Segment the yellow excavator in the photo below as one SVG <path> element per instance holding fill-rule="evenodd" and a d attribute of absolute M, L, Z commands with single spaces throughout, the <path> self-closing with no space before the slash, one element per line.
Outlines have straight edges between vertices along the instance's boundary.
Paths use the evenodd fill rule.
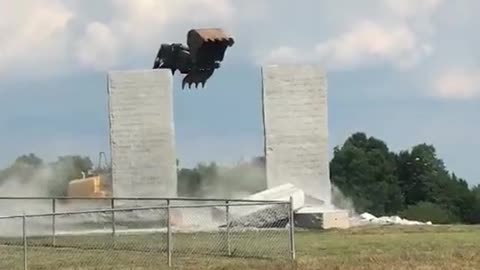
<path fill-rule="evenodd" d="M 99 152 L 99 159 L 97 168 L 88 173 L 83 173 L 82 179 L 74 179 L 69 182 L 67 193 L 67 197 L 77 197 L 106 198 L 112 197 L 112 180 L 111 165 L 107 163 L 105 152 Z M 171 214 L 172 212 L 171 220 L 172 224 L 179 225 L 183 223 L 182 212 L 176 209 L 172 209 Z M 111 203 L 107 200 L 93 200 L 88 202 L 91 207 L 93 205 L 103 207 L 109 207 Z M 68 199 L 64 201 L 67 204 L 71 203 L 72 204 L 78 203 L 73 199 Z M 104 161 L 103 166 L 102 165 L 102 160 Z"/>
<path fill-rule="evenodd" d="M 69 182 L 67 192 L 67 197 L 92 197 L 99 198 L 110 197 L 112 194 L 112 181 L 111 166 L 107 162 L 106 156 L 104 152 L 100 152 L 97 167 L 93 170 L 86 173 L 82 172 L 83 176 L 79 179 L 74 179 Z M 102 159 L 104 163 L 102 165 Z"/>

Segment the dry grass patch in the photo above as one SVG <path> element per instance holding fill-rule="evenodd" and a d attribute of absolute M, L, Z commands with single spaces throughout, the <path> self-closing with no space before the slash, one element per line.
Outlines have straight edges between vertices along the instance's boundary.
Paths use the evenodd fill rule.
<path fill-rule="evenodd" d="M 245 237 L 248 241 L 237 243 L 239 250 L 249 251 L 242 254 L 248 258 L 228 258 L 223 253 L 225 246 L 218 243 L 219 239 L 208 235 L 197 234 L 195 240 L 187 235 L 177 236 L 173 259 L 174 269 L 334 269 L 393 269 L 397 270 L 418 269 L 480 269 L 480 226 L 421 226 L 415 227 L 393 226 L 373 226 L 346 230 L 318 231 L 300 231 L 296 232 L 297 261 L 293 265 L 288 259 L 287 247 L 283 238 L 276 242 L 271 239 L 262 239 L 261 234 Z M 116 269 L 136 269 L 140 270 L 167 269 L 164 238 L 160 235 L 118 237 L 113 243 L 111 237 L 81 237 L 58 238 L 59 247 L 52 247 L 47 239 L 31 239 L 28 259 L 29 269 Z M 11 239 L 0 239 L 4 245 L 0 247 L 0 269 L 23 269 L 23 249 L 18 242 Z M 263 253 L 271 249 L 272 258 L 255 258 L 256 251 L 261 249 Z"/>

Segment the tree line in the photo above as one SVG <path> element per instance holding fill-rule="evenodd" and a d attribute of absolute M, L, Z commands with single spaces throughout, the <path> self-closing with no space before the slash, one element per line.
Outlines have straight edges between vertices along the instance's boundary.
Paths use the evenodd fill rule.
<path fill-rule="evenodd" d="M 480 223 L 480 189 L 478 185 L 471 188 L 465 180 L 448 171 L 443 161 L 439 158 L 433 145 L 423 144 L 416 145 L 408 150 L 403 150 L 396 153 L 392 152 L 383 141 L 373 137 L 369 137 L 364 133 L 355 133 L 347 139 L 343 145 L 335 147 L 333 158 L 330 163 L 331 182 L 340 189 L 345 196 L 351 199 L 357 212 L 367 212 L 377 215 L 399 215 L 407 218 L 438 223 Z"/>
<path fill-rule="evenodd" d="M 66 196 L 67 188 L 69 181 L 75 179 L 82 177 L 82 172 L 87 172 L 93 169 L 93 164 L 89 157 L 85 157 L 77 155 L 59 156 L 55 162 L 46 162 L 36 155 L 32 153 L 27 155 L 23 155 L 19 157 L 8 167 L 0 171 L 0 193 L 4 195 L 13 195 L 20 196 L 25 194 L 43 196 Z"/>
<path fill-rule="evenodd" d="M 378 216 L 383 215 L 399 215 L 406 218 L 441 223 L 480 223 L 480 186 L 469 187 L 465 180 L 448 171 L 443 161 L 439 158 L 433 145 L 420 144 L 396 153 L 390 150 L 384 141 L 359 132 L 352 135 L 341 145 L 334 148 L 333 157 L 330 163 L 330 179 L 335 188 L 341 191 L 341 196 L 334 191 L 333 203 L 340 207 L 344 207 L 345 197 L 352 201 L 354 209 L 357 213 L 368 212 Z M 199 164 L 193 168 L 181 168 L 180 161 L 177 161 L 178 195 L 184 197 L 227 197 L 239 198 L 266 189 L 265 157 L 257 157 L 249 161 L 230 166 L 220 166 L 213 162 Z M 62 156 L 55 161 L 47 163 L 34 154 L 19 156 L 12 165 L 0 171 L 0 194 L 7 183 L 13 182 L 25 187 L 40 182 L 45 193 L 40 195 L 65 196 L 69 180 L 81 178 L 83 173 L 96 169 L 89 157 L 76 155 Z M 22 189 L 15 193 L 21 195 Z"/>

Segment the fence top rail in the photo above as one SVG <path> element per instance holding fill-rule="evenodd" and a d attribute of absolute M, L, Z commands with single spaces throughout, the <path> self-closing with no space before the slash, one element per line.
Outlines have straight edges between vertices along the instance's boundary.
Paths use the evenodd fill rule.
<path fill-rule="evenodd" d="M 183 197 L 99 197 L 77 196 L 68 197 L 66 196 L 0 196 L 0 200 L 60 200 L 90 200 L 94 201 L 109 200 L 130 200 L 145 201 L 149 200 L 156 201 L 184 201 L 211 202 L 215 201 L 216 202 L 243 202 L 266 203 L 273 203 L 282 202 L 286 203 L 290 200 L 259 200 L 243 199 L 221 198 L 205 198 Z"/>
<path fill-rule="evenodd" d="M 286 205 L 290 202 L 284 202 L 278 201 L 276 202 L 268 202 L 260 203 L 254 202 L 245 204 L 245 203 L 204 204 L 194 205 L 182 205 L 160 206 L 131 207 L 113 208 L 94 209 L 90 210 L 75 211 L 57 212 L 34 214 L 15 215 L 5 216 L 0 216 L 0 220 L 27 217 L 25 218 L 40 217 L 46 217 L 66 215 L 71 215 L 86 214 L 97 213 L 120 212 L 134 211 L 149 210 L 160 210 L 170 208 L 172 209 L 177 208 L 192 208 L 225 207 L 227 206 L 232 207 L 239 206 L 243 207 L 252 206 L 278 205 Z"/>

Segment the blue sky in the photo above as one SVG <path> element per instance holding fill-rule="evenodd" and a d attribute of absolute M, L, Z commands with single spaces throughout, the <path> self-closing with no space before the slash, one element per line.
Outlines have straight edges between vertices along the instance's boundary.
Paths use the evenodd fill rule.
<path fill-rule="evenodd" d="M 480 167 L 478 163 L 480 125 L 477 119 L 480 115 L 480 36 L 475 35 L 480 24 L 475 13 L 480 7 L 479 1 L 406 0 L 326 1 L 305 0 L 298 4 L 285 0 L 208 0 L 160 1 L 136 0 L 114 1 L 46 0 L 20 1 L 0 1 L 0 108 L 0 166 L 6 166 L 21 154 L 34 152 L 46 159 L 54 159 L 57 155 L 73 153 L 95 156 L 100 151 L 108 151 L 108 130 L 106 84 L 106 71 L 113 69 L 129 69 L 150 68 L 159 45 L 163 42 L 185 42 L 185 32 L 194 27 L 221 26 L 234 35 L 237 43 L 227 53 L 224 64 L 209 81 L 206 89 L 199 91 L 180 91 L 180 76 L 175 79 L 175 110 L 177 150 L 183 165 L 190 166 L 203 159 L 230 162 L 260 154 L 263 148 L 261 110 L 260 65 L 271 63 L 319 63 L 325 66 L 328 75 L 330 147 L 342 143 L 352 132 L 361 131 L 384 140 L 395 152 L 423 142 L 434 144 L 449 168 L 473 184 L 480 183 Z"/>

